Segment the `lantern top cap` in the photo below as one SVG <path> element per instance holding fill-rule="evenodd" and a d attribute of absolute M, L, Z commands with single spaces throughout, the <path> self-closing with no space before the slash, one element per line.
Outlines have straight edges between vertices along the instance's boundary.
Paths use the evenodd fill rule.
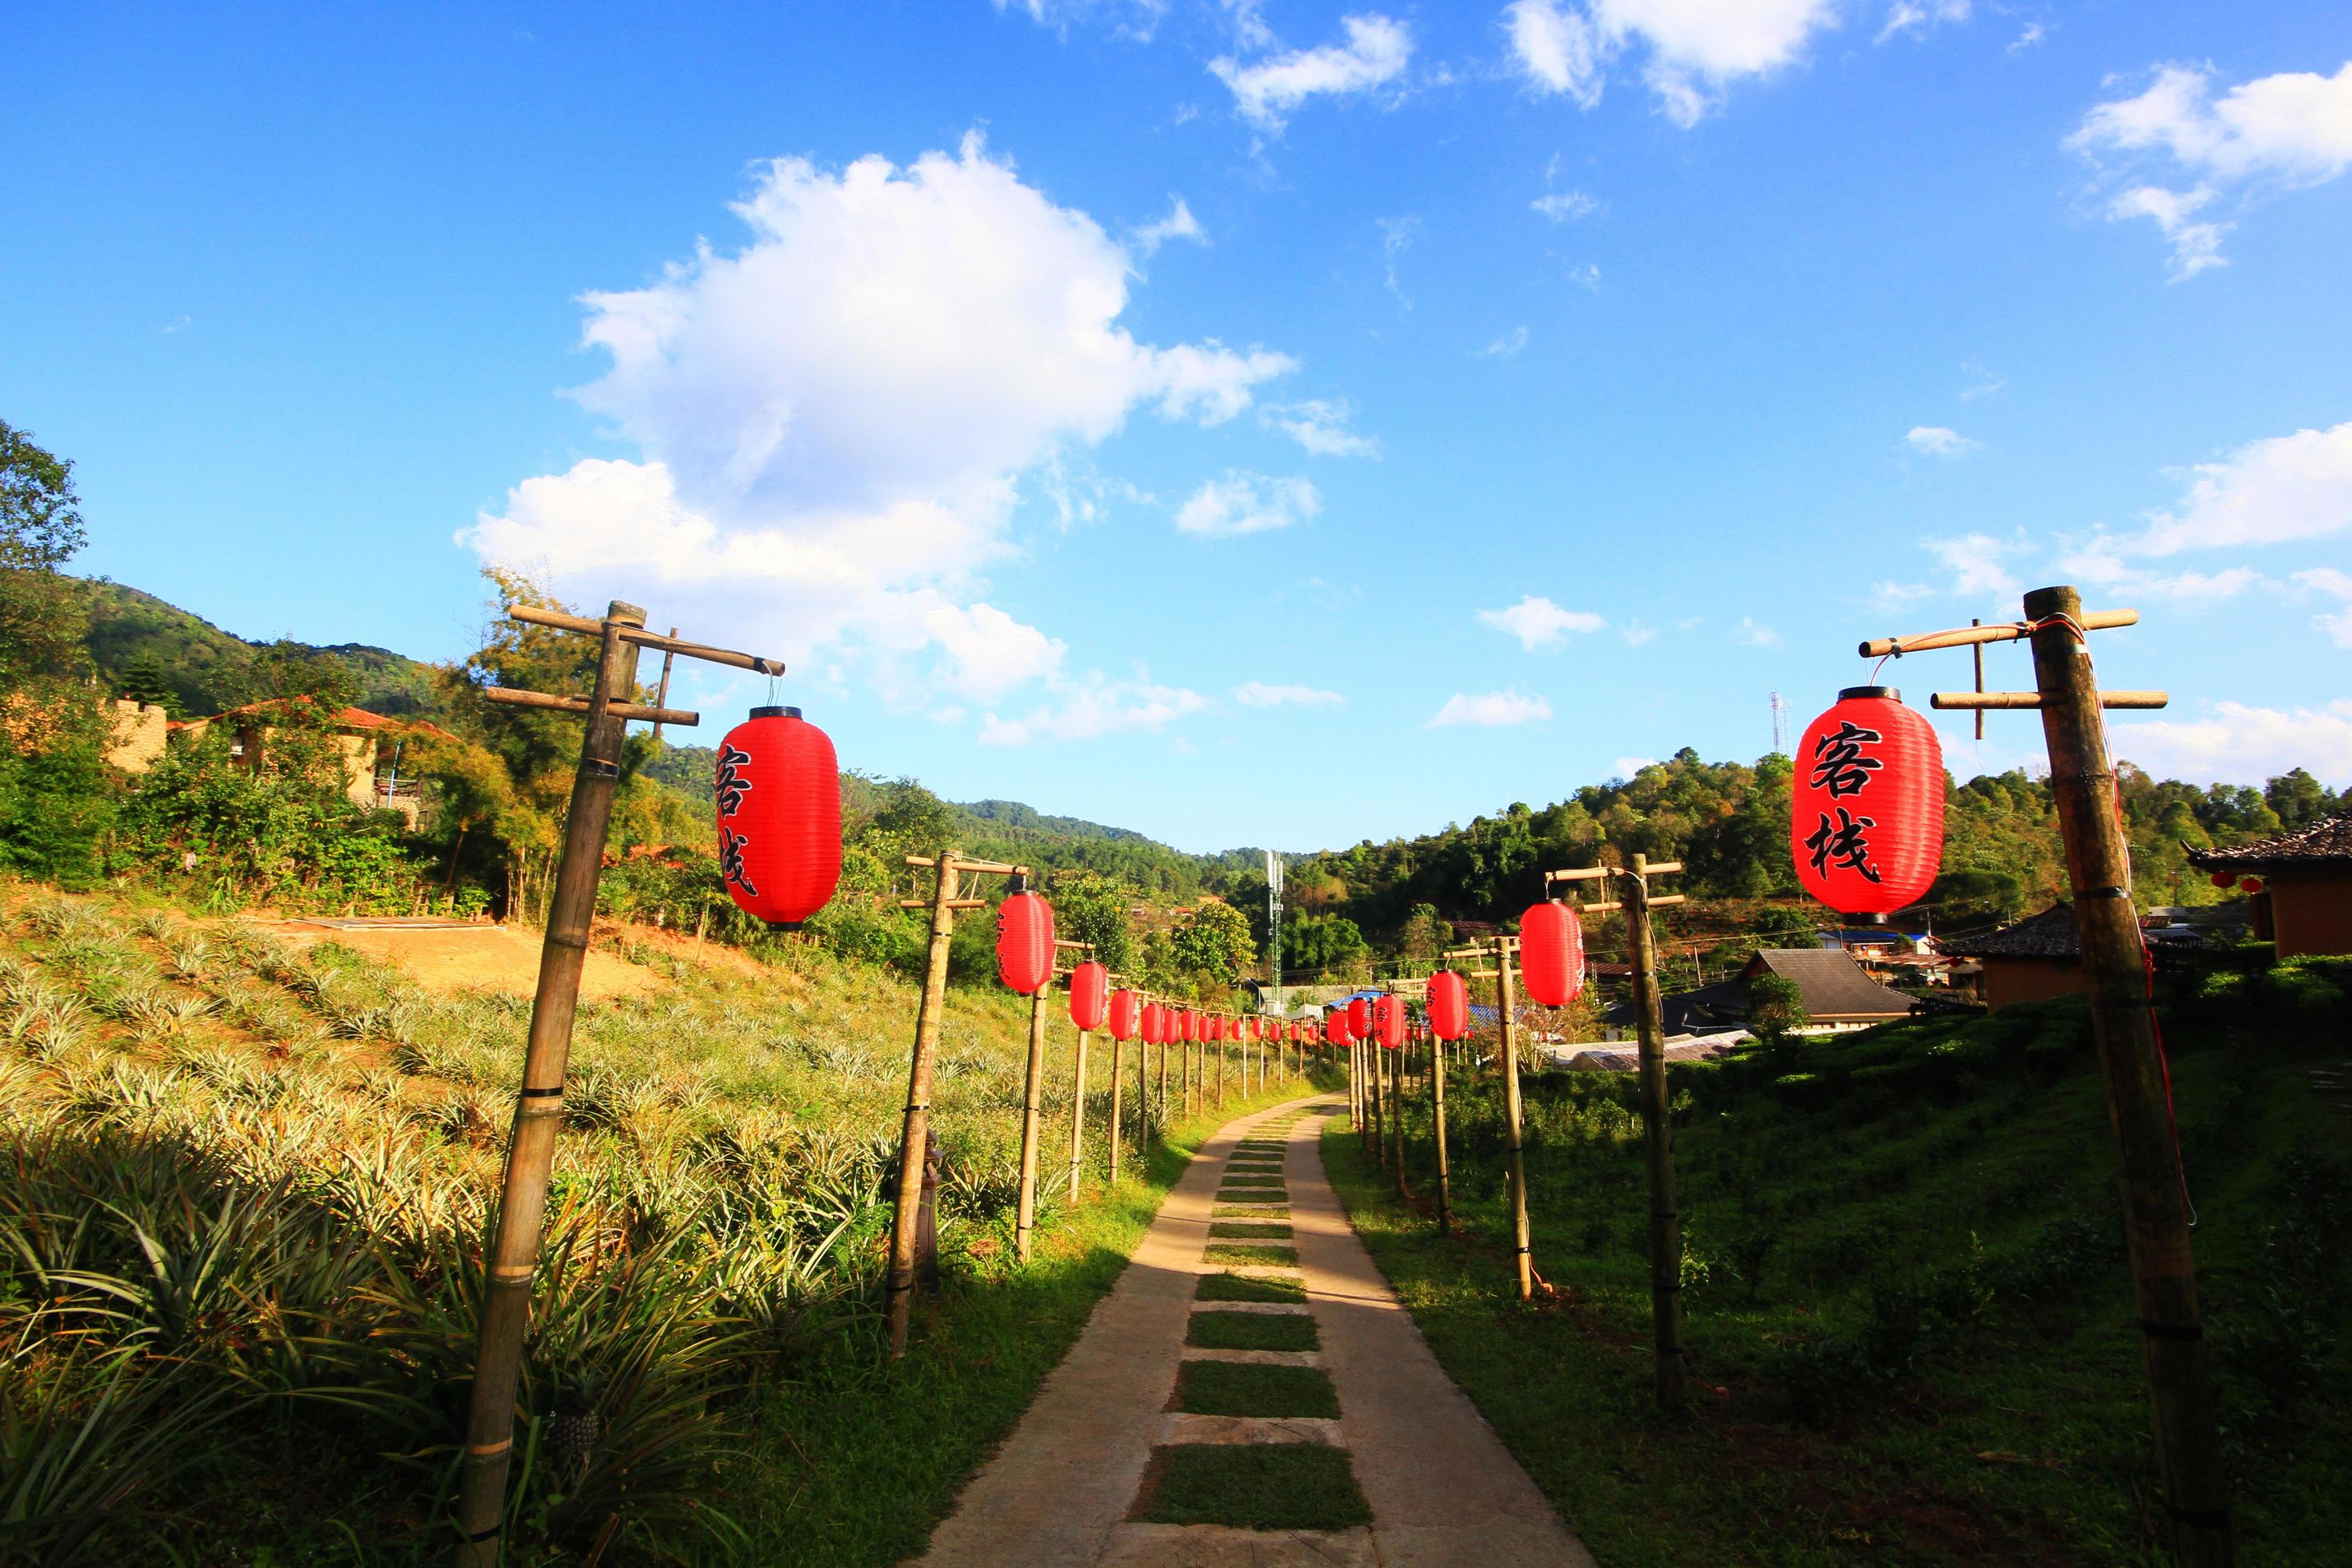
<path fill-rule="evenodd" d="M 1860 699 L 1883 699 L 1900 702 L 1900 689 L 1886 686 L 1867 685 L 1843 689 L 1837 694 L 1840 701 Z"/>
<path fill-rule="evenodd" d="M 759 706 L 751 709 L 749 716 L 752 719 L 779 718 L 798 719 L 802 717 L 802 710 L 797 706 Z"/>

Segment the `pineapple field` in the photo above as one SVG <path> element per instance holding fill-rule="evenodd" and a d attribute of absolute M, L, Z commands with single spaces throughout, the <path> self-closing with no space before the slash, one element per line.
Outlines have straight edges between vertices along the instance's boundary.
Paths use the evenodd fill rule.
<path fill-rule="evenodd" d="M 0 1556 L 26 1563 L 405 1563 L 432 1558 L 449 1496 L 476 1342 L 481 1245 L 521 1065 L 528 996 L 484 987 L 439 988 L 330 938 L 303 946 L 252 920 L 199 918 L 156 898 L 0 888 L 0 1438 L 8 1447 Z M 1038 1258 L 1012 1266 L 1026 1007 L 993 987 L 951 990 L 938 1068 L 940 1291 L 923 1300 L 916 1354 L 888 1363 L 877 1318 L 916 988 L 894 971 L 794 943 L 698 956 L 687 943 L 626 927 L 598 932 L 599 956 L 636 970 L 641 983 L 583 1004 L 525 1366 L 509 1538 L 519 1562 L 754 1562 L 888 1563 L 914 1547 L 1109 1287 L 1192 1142 L 1246 1105 L 1234 1096 L 1194 1127 L 1137 1123 L 1130 1051 L 1126 1136 L 1159 1139 L 1105 1189 L 1109 1050 L 1091 1053 L 1083 1197 L 1071 1206 L 1062 1180 L 1074 1090 L 1067 1020 L 1051 1031 Z"/>

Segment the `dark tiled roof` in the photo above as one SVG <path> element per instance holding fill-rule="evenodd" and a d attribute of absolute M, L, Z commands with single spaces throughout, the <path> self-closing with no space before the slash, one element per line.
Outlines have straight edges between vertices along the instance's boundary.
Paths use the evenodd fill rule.
<path fill-rule="evenodd" d="M 1947 952 L 1973 957 L 2040 957 L 2072 960 L 2079 956 L 2078 930 L 2070 903 L 2061 902 L 2040 913 L 1983 935 L 1947 942 Z"/>
<path fill-rule="evenodd" d="M 2352 865 L 2352 814 L 2344 814 L 2248 845 L 2191 852 L 2188 858 L 2190 863 L 2205 869 L 2257 870 L 2273 866 L 2290 867 L 2318 864 Z"/>
<path fill-rule="evenodd" d="M 1760 950 L 1750 963 L 1751 971 L 1758 965 L 1798 985 L 1807 1013 L 1817 1021 L 1907 1016 L 1912 1000 L 1870 978 L 1854 959 L 1841 951 L 1816 949 Z"/>

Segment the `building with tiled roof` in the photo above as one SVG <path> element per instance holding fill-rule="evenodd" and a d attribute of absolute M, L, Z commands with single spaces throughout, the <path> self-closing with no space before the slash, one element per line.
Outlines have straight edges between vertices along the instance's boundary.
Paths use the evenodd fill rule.
<path fill-rule="evenodd" d="M 1819 1035 L 1861 1028 L 1909 1016 L 1914 1000 L 1873 980 L 1853 956 L 1840 951 L 1818 949 L 1765 949 L 1754 953 L 1738 976 L 1661 999 L 1662 1020 L 1665 1035 L 1704 1035 L 1738 1028 L 1748 1023 L 1750 983 L 1769 973 L 1794 983 L 1810 1020 L 1801 1033 Z M 1630 1037 L 1637 1024 L 1630 998 L 1602 1015 L 1612 1038 Z"/>
<path fill-rule="evenodd" d="M 2188 858 L 2193 865 L 2250 889 L 2257 935 L 2269 934 L 2280 956 L 2352 953 L 2352 815 L 2345 813 L 2244 846 L 2193 851 Z"/>

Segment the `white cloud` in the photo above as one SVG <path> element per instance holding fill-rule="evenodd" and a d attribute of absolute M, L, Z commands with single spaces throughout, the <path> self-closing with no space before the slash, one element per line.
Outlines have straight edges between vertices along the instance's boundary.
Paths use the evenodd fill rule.
<path fill-rule="evenodd" d="M 1099 672 L 1092 672 L 1056 695 L 1058 700 L 1010 721 L 992 711 L 983 717 L 977 739 L 983 745 L 1013 747 L 1040 740 L 1076 741 L 1129 731 L 1156 731 L 1208 706 L 1206 698 L 1190 689 L 1159 685 L 1142 677 L 1127 680 L 1106 679 Z"/>
<path fill-rule="evenodd" d="M 1594 292 L 1598 292 L 1601 283 L 1601 269 L 1596 263 L 1587 262 L 1570 268 L 1568 275 L 1569 280 Z"/>
<path fill-rule="evenodd" d="M 1546 699 L 1512 690 L 1479 695 L 1458 693 L 1452 695 L 1424 727 L 1433 728 L 1465 726 L 1501 727 L 1550 720 L 1553 712 Z"/>
<path fill-rule="evenodd" d="M 2352 530 L 2352 421 L 2325 430 L 2305 429 L 2289 436 L 2260 439 L 2236 450 L 2223 461 L 2196 466 L 2181 500 L 2171 510 L 2150 514 L 2146 530 L 2137 535 L 2100 541 L 2103 547 L 2119 554 L 2168 555 L 2183 550 L 2275 544 L 2330 537 Z"/>
<path fill-rule="evenodd" d="M 1129 249 L 1144 257 L 1150 257 L 1169 240 L 1181 238 L 1206 245 L 1206 236 L 1181 195 L 1171 195 L 1171 212 L 1160 219 L 1134 229 L 1129 237 Z"/>
<path fill-rule="evenodd" d="M 2115 752 L 2158 776 L 2255 784 L 2295 766 L 2304 766 L 2334 787 L 2352 779 L 2352 699 L 2338 699 L 2318 709 L 2272 710 L 2222 700 L 2207 719 L 2134 721 L 2118 716 L 2109 721 Z"/>
<path fill-rule="evenodd" d="M 661 614 L 689 612 L 707 636 L 806 662 L 816 648 L 845 645 L 870 653 L 887 687 L 928 677 L 979 700 L 1057 668 L 1062 644 L 977 599 L 974 574 L 1002 556 L 1021 478 L 1115 432 L 1136 406 L 1155 405 L 1161 418 L 1217 424 L 1249 408 L 1256 386 L 1294 368 L 1286 355 L 1204 343 L 1141 344 L 1119 325 L 1132 277 L 1130 256 L 1085 214 L 1055 205 L 971 136 L 956 153 L 928 153 L 904 170 L 871 156 L 832 173 L 798 159 L 767 164 L 736 210 L 751 239 L 731 253 L 703 246 L 644 289 L 588 294 L 584 341 L 611 357 L 607 372 L 573 395 L 640 450 L 637 460 L 593 458 L 521 482 L 458 537 L 488 559 L 541 571 L 558 590 L 589 601 L 659 587 Z"/>
<path fill-rule="evenodd" d="M 1175 524 L 1181 531 L 1205 537 L 1222 537 L 1282 529 L 1314 517 L 1321 510 L 1321 499 L 1316 487 L 1303 477 L 1276 478 L 1232 468 L 1220 479 L 1204 481 L 1179 509 Z"/>
<path fill-rule="evenodd" d="M 1881 581 L 1872 585 L 1871 599 L 1874 607 L 1882 609 L 1899 609 L 1926 599 L 1937 596 L 1940 591 L 1927 584 Z"/>
<path fill-rule="evenodd" d="M 1517 326 L 1477 353 L 1480 357 L 1494 357 L 1507 358 L 1516 356 L 1526 349 L 1529 341 L 1528 328 L 1522 324 Z"/>
<path fill-rule="evenodd" d="M 1478 621 L 1517 638 L 1528 652 L 1559 641 L 1570 633 L 1589 633 L 1601 629 L 1604 623 L 1600 616 L 1586 612 L 1566 610 L 1547 597 L 1529 595 L 1507 608 L 1476 611 Z"/>
<path fill-rule="evenodd" d="M 2337 647 L 2352 647 L 2352 576 L 2333 568 L 2315 568 L 2294 574 L 2294 580 L 2342 601 L 2344 608 L 2332 613 L 2323 611 L 2313 618 L 2314 626 L 2329 636 Z"/>
<path fill-rule="evenodd" d="M 1412 303 L 1401 288 L 1397 268 L 1398 258 L 1419 238 L 1423 227 L 1422 221 L 1417 216 L 1407 215 L 1400 217 L 1378 219 L 1382 234 L 1382 248 L 1386 288 L 1406 310 L 1412 310 Z"/>
<path fill-rule="evenodd" d="M 1965 22 L 1972 13 L 1970 0 L 1898 0 L 1890 9 L 1887 19 L 1875 41 L 1882 44 L 1900 34 L 1924 35 L 1937 26 Z"/>
<path fill-rule="evenodd" d="M 1910 429 L 1904 439 L 1913 449 L 1923 454 L 1947 459 L 1957 458 L 1979 448 L 1982 445 L 1947 427 L 1920 426 Z"/>
<path fill-rule="evenodd" d="M 1243 707 L 1265 709 L 1289 706 L 1342 705 L 1345 700 L 1339 692 L 1294 685 L 1273 685 L 1253 680 L 1234 689 L 1233 697 Z"/>
<path fill-rule="evenodd" d="M 1591 12 L 1603 37 L 1614 46 L 1639 35 L 1651 47 L 1645 76 L 1669 119 L 1685 127 L 1696 124 L 1730 82 L 1744 76 L 1767 74 L 1792 62 L 1811 34 L 1837 25 L 1835 0 L 1593 0 Z"/>
<path fill-rule="evenodd" d="M 1631 780 L 1639 774 L 1644 768 L 1656 764 L 1657 759 L 1639 756 L 1623 756 L 1615 759 L 1612 763 L 1612 776 L 1622 780 Z"/>
<path fill-rule="evenodd" d="M 1528 84 L 1539 92 L 1569 95 L 1587 110 L 1597 104 L 1601 95 L 1606 58 L 1590 19 L 1580 12 L 1564 9 L 1553 0 L 1515 0 L 1503 13 L 1515 57 Z"/>
<path fill-rule="evenodd" d="M 1599 210 L 1600 203 L 1588 194 L 1579 191 L 1547 194 L 1530 203 L 1531 209 L 1555 224 L 1589 216 Z"/>
<path fill-rule="evenodd" d="M 1342 17 L 1345 43 L 1283 53 L 1245 66 L 1229 56 L 1213 60 L 1209 68 L 1233 91 L 1240 114 L 1262 133 L 1274 134 L 1283 130 L 1288 115 L 1316 96 L 1344 97 L 1369 92 L 1396 79 L 1409 63 L 1413 46 L 1410 30 L 1402 23 L 1375 13 Z"/>
<path fill-rule="evenodd" d="M 1656 629 L 1638 621 L 1633 621 L 1623 624 L 1619 629 L 1619 635 L 1629 647 L 1642 647 L 1654 641 L 1659 634 Z"/>
<path fill-rule="evenodd" d="M 2172 272 L 2177 280 L 2225 263 L 2218 250 L 2231 224 L 2193 218 L 2224 190 L 2263 184 L 2283 188 L 2306 187 L 2334 180 L 2352 167 L 2352 61 L 2330 77 L 2310 72 L 2280 73 L 2237 85 L 2215 100 L 2210 69 L 2179 65 L 2161 66 L 2147 89 L 2137 96 L 2096 104 L 2067 140 L 2067 146 L 2093 161 L 2112 160 L 2131 170 L 2161 161 L 2189 180 L 2186 190 L 2145 182 L 2119 194 L 2106 206 L 2110 218 L 2147 217 L 2173 246 Z"/>
<path fill-rule="evenodd" d="M 1294 404 L 1268 405 L 1260 410 L 1261 424 L 1287 434 L 1312 456 L 1379 456 L 1379 440 L 1356 434 L 1347 427 L 1355 412 L 1351 405 L 1343 400 L 1306 399 Z"/>
<path fill-rule="evenodd" d="M 2018 54 L 2042 42 L 2047 35 L 2047 29 L 2042 22 L 2037 20 L 2028 22 L 2016 39 L 2008 46 L 2006 52 L 2012 55 Z"/>
<path fill-rule="evenodd" d="M 1961 537 L 1923 540 L 1920 546 L 1934 557 L 1948 576 L 1948 592 L 1958 595 L 2009 595 L 2019 592 L 2019 584 L 2002 562 L 2025 549 L 2021 541 L 2002 541 L 1977 531 Z"/>
<path fill-rule="evenodd" d="M 1971 379 L 1970 384 L 1963 388 L 1958 395 L 1960 400 L 1966 402 L 1998 394 L 2005 387 L 2005 380 L 1974 361 L 1962 363 L 1961 368 Z"/>
<path fill-rule="evenodd" d="M 1732 633 L 1734 640 L 1748 646 L 1760 647 L 1777 645 L 1782 638 L 1776 629 L 1748 617 L 1743 617 Z"/>

